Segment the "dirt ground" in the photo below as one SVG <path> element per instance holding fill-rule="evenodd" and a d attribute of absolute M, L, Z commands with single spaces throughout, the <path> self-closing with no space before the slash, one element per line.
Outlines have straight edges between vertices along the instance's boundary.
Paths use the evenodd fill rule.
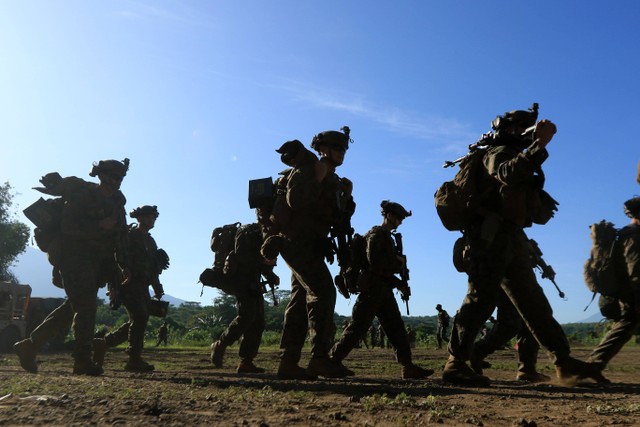
<path fill-rule="evenodd" d="M 254 426 L 352 426 L 427 425 L 432 424 L 490 426 L 575 426 L 640 425 L 640 346 L 625 347 L 605 373 L 613 383 L 605 386 L 587 383 L 570 387 L 554 383 L 533 385 L 515 381 L 515 350 L 500 351 L 488 359 L 493 365 L 486 372 L 493 381 L 489 388 L 465 388 L 443 384 L 439 376 L 447 353 L 443 350 L 417 348 L 413 357 L 419 365 L 436 369 L 436 373 L 426 380 L 401 380 L 399 367 L 388 349 L 356 349 L 344 363 L 357 373 L 348 379 L 309 381 L 280 381 L 275 374 L 278 361 L 276 348 L 263 350 L 255 363 L 267 369 L 267 373 L 241 376 L 235 373 L 237 346 L 228 350 L 224 369 L 215 369 L 210 365 L 208 349 L 149 349 L 146 358 L 156 365 L 156 372 L 148 374 L 131 374 L 121 370 L 127 357 L 122 349 L 113 349 L 107 354 L 105 375 L 95 378 L 71 375 L 70 355 L 66 353 L 39 355 L 39 374 L 24 373 L 13 354 L 0 355 L 0 421 L 0 425 L 157 425 L 170 426 L 193 425 Z M 553 375 L 552 367 L 546 357 L 542 355 L 539 367 L 542 372 Z M 586 349 L 574 349 L 574 356 L 584 359 L 588 353 Z"/>

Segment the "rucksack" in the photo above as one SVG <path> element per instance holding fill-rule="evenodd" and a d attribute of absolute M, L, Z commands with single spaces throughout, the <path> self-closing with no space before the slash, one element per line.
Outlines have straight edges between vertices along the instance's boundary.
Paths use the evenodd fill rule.
<path fill-rule="evenodd" d="M 352 238 L 349 248 L 350 256 L 350 264 L 342 274 L 336 277 L 335 281 L 342 280 L 347 291 L 352 294 L 356 294 L 362 291 L 364 276 L 368 268 L 368 263 L 366 251 L 367 245 L 367 241 L 365 237 L 357 233 L 355 233 Z"/>
<path fill-rule="evenodd" d="M 234 285 L 232 281 L 228 280 L 224 272 L 227 258 L 235 248 L 235 241 L 236 233 L 242 224 L 238 222 L 214 228 L 212 234 L 210 246 L 214 254 L 214 262 L 212 268 L 207 268 L 199 275 L 199 281 L 205 286 L 213 287 L 219 289 L 228 294 L 234 295 Z"/>
<path fill-rule="evenodd" d="M 480 197 L 477 184 L 482 165 L 483 158 L 487 148 L 472 146 L 470 152 L 464 157 L 458 161 L 454 162 L 448 162 L 444 167 L 459 163 L 459 169 L 453 180 L 444 182 L 434 194 L 435 206 L 439 217 L 443 225 L 450 231 L 464 230 L 475 216 Z"/>
<path fill-rule="evenodd" d="M 584 278 L 586 285 L 590 291 L 594 293 L 594 298 L 596 293 L 611 297 L 615 297 L 619 296 L 623 288 L 616 266 L 617 262 L 617 253 L 618 231 L 612 223 L 603 220 L 590 226 L 592 243 L 589 257 L 585 263 L 584 268 Z"/>

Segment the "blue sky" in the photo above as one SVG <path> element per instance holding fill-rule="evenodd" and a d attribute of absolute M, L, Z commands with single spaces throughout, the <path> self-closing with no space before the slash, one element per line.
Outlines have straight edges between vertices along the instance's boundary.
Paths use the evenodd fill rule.
<path fill-rule="evenodd" d="M 640 191 L 634 177 L 640 156 L 637 139 L 640 62 L 640 3 L 634 1 L 442 2 L 325 1 L 321 2 L 281 1 L 218 1 L 0 2 L 0 138 L 3 148 L 0 160 L 0 182 L 9 181 L 17 193 L 18 219 L 28 222 L 20 212 L 40 196 L 33 188 L 43 174 L 54 171 L 91 180 L 88 173 L 94 160 L 131 158 L 131 168 L 122 186 L 130 209 L 143 204 L 156 204 L 161 214 L 152 235 L 171 257 L 171 267 L 162 277 L 167 294 L 208 305 L 217 292 L 208 287 L 201 298 L 197 275 L 213 261 L 208 242 L 213 227 L 232 222 L 251 222 L 255 218 L 247 203 L 248 180 L 275 175 L 284 168 L 274 150 L 287 140 L 296 138 L 308 144 L 315 133 L 348 125 L 355 140 L 339 173 L 354 181 L 354 194 L 358 207 L 352 223 L 361 234 L 380 221 L 379 204 L 382 199 L 397 200 L 415 213 L 401 226 L 411 273 L 412 315 L 434 315 L 437 302 L 454 314 L 466 293 L 466 276 L 453 270 L 450 251 L 458 234 L 444 230 L 436 215 L 432 195 L 441 182 L 453 178 L 454 170 L 441 168 L 443 162 L 465 154 L 467 146 L 488 130 L 495 115 L 540 103 L 540 117 L 554 121 L 558 127 L 545 168 L 548 190 L 560 203 L 560 212 L 545 226 L 535 226 L 527 233 L 537 240 L 568 299 L 562 302 L 548 280 L 541 281 L 561 323 L 584 319 L 598 310 L 582 311 L 590 298 L 581 275 L 590 244 L 588 225 L 605 217 L 621 227 L 627 222 L 621 203 Z M 349 315 L 353 302 L 338 296 L 337 312 Z M 287 290 L 290 273 L 281 259 L 277 269 Z"/>

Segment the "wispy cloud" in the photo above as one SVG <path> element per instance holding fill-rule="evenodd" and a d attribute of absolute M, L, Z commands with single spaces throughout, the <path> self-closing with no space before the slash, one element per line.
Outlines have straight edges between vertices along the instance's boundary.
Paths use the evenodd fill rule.
<path fill-rule="evenodd" d="M 132 20 L 149 19 L 176 23 L 188 27 L 196 26 L 200 27 L 209 25 L 209 23 L 198 18 L 199 14 L 183 2 L 174 2 L 166 7 L 158 7 L 156 2 L 135 1 L 127 3 L 127 9 L 123 9 L 119 11 L 121 17 Z"/>
<path fill-rule="evenodd" d="M 397 107 L 386 107 L 364 101 L 362 96 L 355 94 L 344 94 L 336 95 L 324 89 L 320 89 L 301 84 L 297 82 L 293 82 L 283 88 L 292 94 L 295 100 L 306 103 L 315 107 L 338 110 L 373 121 L 382 127 L 395 133 L 445 145 L 454 144 L 459 148 L 460 141 L 468 141 L 474 137 L 473 133 L 469 131 L 466 124 L 454 119 L 447 119 L 439 117 L 429 117 Z"/>

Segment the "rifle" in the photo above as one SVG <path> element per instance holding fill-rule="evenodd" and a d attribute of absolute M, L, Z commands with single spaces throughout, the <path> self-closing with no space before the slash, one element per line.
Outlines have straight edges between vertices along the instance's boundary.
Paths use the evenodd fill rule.
<path fill-rule="evenodd" d="M 458 158 L 452 161 L 445 161 L 442 167 L 445 168 L 452 167 L 462 162 L 470 156 L 477 150 L 484 150 L 488 149 L 492 142 L 495 138 L 495 134 L 492 132 L 487 132 L 482 135 L 476 142 L 468 146 L 469 152 L 465 155 Z"/>
<path fill-rule="evenodd" d="M 564 292 L 562 292 L 555 281 L 556 274 L 554 270 L 551 266 L 546 263 L 542 257 L 543 253 L 541 251 L 537 242 L 533 239 L 529 239 L 529 243 L 530 251 L 532 258 L 535 264 L 535 268 L 539 270 L 543 279 L 549 279 L 553 284 L 557 290 L 561 299 L 567 300 Z"/>
<path fill-rule="evenodd" d="M 393 233 L 396 245 L 396 254 L 404 260 L 400 273 L 400 285 L 399 289 L 401 293 L 401 298 L 405 303 L 407 315 L 408 317 L 410 315 L 409 306 L 410 288 L 408 283 L 410 279 L 409 274 L 409 270 L 407 266 L 407 258 L 403 251 L 403 247 L 402 234 L 398 232 Z"/>
<path fill-rule="evenodd" d="M 267 271 L 262 272 L 262 276 L 266 279 L 261 281 L 260 282 L 264 293 L 268 293 L 267 285 L 269 285 L 273 301 L 273 306 L 278 306 L 279 302 L 276 295 L 276 290 L 279 284 L 279 277 L 274 273 L 272 268 Z"/>
<path fill-rule="evenodd" d="M 346 299 L 350 299 L 350 293 L 343 276 L 351 265 L 351 246 L 354 230 L 350 223 L 351 213 L 343 212 L 338 222 L 332 226 L 330 233 L 331 243 L 337 259 L 340 270 L 339 274 L 334 279 L 337 289 Z"/>

